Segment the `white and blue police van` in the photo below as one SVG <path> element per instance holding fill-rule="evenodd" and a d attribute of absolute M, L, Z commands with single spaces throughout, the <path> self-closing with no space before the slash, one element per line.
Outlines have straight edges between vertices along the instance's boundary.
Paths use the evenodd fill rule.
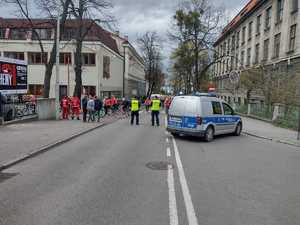
<path fill-rule="evenodd" d="M 240 135 L 242 130 L 242 121 L 240 116 L 236 115 L 231 106 L 221 99 L 209 94 L 200 94 L 193 96 L 177 96 L 173 99 L 169 109 L 167 125 L 167 129 L 171 134 L 176 135 L 180 134 L 184 135 L 202 137 L 208 142 L 213 140 L 215 135 L 228 134 Z"/>

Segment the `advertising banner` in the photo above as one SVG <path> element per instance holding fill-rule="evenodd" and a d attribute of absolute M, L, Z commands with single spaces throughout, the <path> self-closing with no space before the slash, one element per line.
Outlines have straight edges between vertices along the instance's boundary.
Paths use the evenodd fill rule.
<path fill-rule="evenodd" d="M 0 56 L 0 92 L 3 94 L 18 94 L 27 93 L 28 84 L 27 83 L 28 76 L 27 71 L 27 64 L 25 61 L 6 58 L 1 58 Z"/>

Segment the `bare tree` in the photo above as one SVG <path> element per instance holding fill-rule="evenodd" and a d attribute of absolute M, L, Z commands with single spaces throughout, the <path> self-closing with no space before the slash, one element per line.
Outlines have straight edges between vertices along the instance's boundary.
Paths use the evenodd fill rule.
<path fill-rule="evenodd" d="M 49 60 L 44 62 L 45 70 L 44 80 L 43 97 L 48 98 L 50 90 L 50 84 L 53 68 L 56 61 L 56 39 L 57 35 L 55 27 L 56 27 L 57 9 L 60 8 L 60 22 L 61 30 L 63 30 L 64 25 L 68 16 L 71 0 L 60 0 L 60 5 L 57 4 L 57 1 L 53 0 L 37 0 L 35 2 L 42 14 L 46 15 L 45 19 L 47 19 L 42 23 L 47 23 L 54 31 L 54 40 Z M 44 44 L 36 26 L 41 24 L 36 23 L 31 14 L 32 14 L 29 9 L 30 8 L 29 4 L 27 0 L 2 0 L 6 3 L 15 6 L 17 11 L 19 12 L 21 16 L 27 20 L 33 35 L 34 35 L 37 40 L 39 44 L 42 55 L 44 55 L 45 51 Z"/>
<path fill-rule="evenodd" d="M 82 83 L 82 52 L 83 42 L 89 33 L 92 28 L 98 24 L 103 24 L 109 26 L 114 22 L 114 18 L 108 14 L 108 10 L 114 7 L 110 1 L 102 0 L 72 0 L 71 6 L 72 10 L 72 15 L 76 21 L 76 32 L 75 39 L 76 43 L 75 62 L 75 83 L 76 83 L 74 92 L 74 96 L 81 97 Z"/>
<path fill-rule="evenodd" d="M 190 0 L 183 3 L 174 15 L 174 23 L 172 30 L 169 34 L 171 40 L 178 42 L 178 48 L 182 48 L 184 46 L 189 46 L 190 51 L 188 57 L 192 57 L 192 62 L 191 66 L 193 87 L 194 90 L 199 90 L 201 86 L 201 79 L 205 78 L 206 73 L 208 70 L 214 63 L 212 63 L 213 58 L 210 57 L 210 53 L 213 49 L 213 44 L 215 41 L 221 27 L 220 22 L 222 15 L 223 15 L 221 10 L 216 8 L 207 0 Z M 185 57 L 184 55 L 178 55 L 178 57 Z"/>
<path fill-rule="evenodd" d="M 147 96 L 150 96 L 153 92 L 154 91 L 160 91 L 160 89 L 164 79 L 164 75 L 162 71 L 162 57 L 161 53 L 162 49 L 161 40 L 157 33 L 152 31 L 147 31 L 147 32 L 140 37 L 139 37 L 137 41 L 139 45 L 145 65 L 146 80 L 148 81 L 149 85 L 149 87 L 147 91 Z"/>

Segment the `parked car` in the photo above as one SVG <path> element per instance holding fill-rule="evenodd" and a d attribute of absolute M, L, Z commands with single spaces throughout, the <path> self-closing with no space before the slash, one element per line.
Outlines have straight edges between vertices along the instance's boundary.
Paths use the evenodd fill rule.
<path fill-rule="evenodd" d="M 212 96 L 208 94 L 203 94 L 196 96 L 176 96 L 173 100 L 169 109 L 168 121 L 167 130 L 174 135 L 182 134 L 185 135 L 202 137 L 208 142 L 213 140 L 215 135 L 226 134 L 231 133 L 238 136 L 241 134 L 242 128 L 242 121 L 240 116 L 236 115 L 233 109 L 224 101 L 216 97 Z"/>

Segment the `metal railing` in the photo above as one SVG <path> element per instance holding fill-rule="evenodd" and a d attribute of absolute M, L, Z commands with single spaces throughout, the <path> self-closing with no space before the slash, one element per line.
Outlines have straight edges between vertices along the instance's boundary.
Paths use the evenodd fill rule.
<path fill-rule="evenodd" d="M 25 117 L 31 116 L 36 114 L 36 101 L 29 100 L 21 98 L 19 98 L 15 96 L 9 96 L 4 99 L 3 98 L 1 102 L 0 113 L 0 117 L 2 117 L 4 121 L 10 121 L 18 119 Z"/>

